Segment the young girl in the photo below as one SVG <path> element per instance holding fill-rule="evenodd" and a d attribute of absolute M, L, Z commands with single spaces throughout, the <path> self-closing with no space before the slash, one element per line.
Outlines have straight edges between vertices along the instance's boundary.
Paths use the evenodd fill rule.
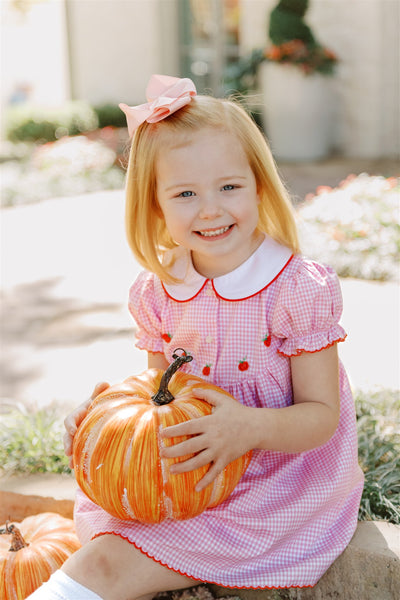
<path fill-rule="evenodd" d="M 337 277 L 330 268 L 304 258 L 299 251 L 293 212 L 262 133 L 239 105 L 229 101 L 196 95 L 192 81 L 153 75 L 148 90 L 149 103 L 136 107 L 123 106 L 133 138 L 127 177 L 127 234 L 132 251 L 145 268 L 131 288 L 129 306 L 138 327 L 138 347 L 148 351 L 148 367 L 166 368 L 176 347 L 182 347 L 194 357 L 184 368 L 227 390 L 239 403 L 214 391 L 197 388 L 195 395 L 213 405 L 213 414 L 164 429 L 165 439 L 188 434 L 194 437 L 163 450 L 165 458 L 196 454 L 171 468 L 178 474 L 210 463 L 210 467 L 197 489 L 211 484 L 228 463 L 253 448 L 252 461 L 231 496 L 224 503 L 187 521 L 169 520 L 153 525 L 115 519 L 78 491 L 75 524 L 83 546 L 32 598 L 128 600 L 162 591 L 188 587 L 199 581 L 240 588 L 271 588 L 313 586 L 348 544 L 355 530 L 363 479 L 358 463 L 355 412 L 347 378 L 337 356 L 337 342 L 345 340 L 345 332 L 338 323 L 343 305 Z M 70 455 L 73 436 L 88 407 L 87 402 L 66 419 L 66 452 Z M 106 384 L 95 389 L 95 396 Z"/>

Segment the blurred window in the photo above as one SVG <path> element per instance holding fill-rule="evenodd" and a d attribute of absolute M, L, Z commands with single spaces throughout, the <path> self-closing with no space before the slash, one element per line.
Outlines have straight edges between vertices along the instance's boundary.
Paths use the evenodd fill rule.
<path fill-rule="evenodd" d="M 223 72 L 227 65 L 239 58 L 239 0 L 179 0 L 180 36 L 181 67 L 183 75 L 191 78 L 195 83 L 199 93 L 210 92 L 215 96 L 224 96 L 223 81 Z"/>

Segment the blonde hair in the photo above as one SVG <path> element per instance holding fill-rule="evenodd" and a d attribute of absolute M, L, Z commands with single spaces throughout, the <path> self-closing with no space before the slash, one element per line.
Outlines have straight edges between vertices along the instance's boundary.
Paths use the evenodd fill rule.
<path fill-rule="evenodd" d="M 137 130 L 132 141 L 127 172 L 126 195 L 126 213 L 125 217 L 127 240 L 137 260 L 147 269 L 153 272 L 166 282 L 176 281 L 168 272 L 168 265 L 162 265 L 162 257 L 165 251 L 177 245 L 170 236 L 157 200 L 156 187 L 156 162 L 159 152 L 177 142 L 184 143 L 192 133 L 205 127 L 228 131 L 236 135 L 242 146 L 254 174 L 260 199 L 258 229 L 289 248 L 295 253 L 300 252 L 293 208 L 287 192 L 278 174 L 275 163 L 265 138 L 255 123 L 247 113 L 237 102 L 205 96 L 196 96 L 190 103 L 164 120 L 151 124 L 144 122 Z"/>

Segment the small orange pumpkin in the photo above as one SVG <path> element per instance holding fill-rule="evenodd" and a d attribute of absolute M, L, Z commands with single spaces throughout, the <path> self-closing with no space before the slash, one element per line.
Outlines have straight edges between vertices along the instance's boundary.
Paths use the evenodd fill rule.
<path fill-rule="evenodd" d="M 191 361 L 192 357 L 184 352 L 183 356 L 173 355 L 175 360 L 165 372 L 158 369 L 150 369 L 137 376 L 130 377 L 122 383 L 110 387 L 95 398 L 89 408 L 88 413 L 75 435 L 73 453 L 76 480 L 83 492 L 95 503 L 115 517 L 151 523 L 161 522 L 165 519 L 189 519 L 223 502 L 230 495 L 250 462 L 251 451 L 227 465 L 215 481 L 200 492 L 195 492 L 195 486 L 208 470 L 208 465 L 186 473 L 171 474 L 168 468 L 175 463 L 186 460 L 192 455 L 176 458 L 165 458 L 160 456 L 160 432 L 162 428 L 207 415 L 212 412 L 212 406 L 203 400 L 195 398 L 192 393 L 195 387 L 213 389 L 232 397 L 225 391 L 199 377 L 178 371 L 183 364 Z M 188 438 L 188 435 L 177 438 L 165 439 L 163 443 L 168 446 Z"/>
<path fill-rule="evenodd" d="M 21 523 L 13 524 L 7 523 L 0 530 L 1 535 L 6 533 L 7 537 L 0 536 L 0 600 L 24 600 L 47 580 L 53 572 L 60 568 L 67 558 L 80 548 L 80 544 L 76 535 L 73 521 L 54 513 L 42 513 L 24 519 Z M 11 545 L 8 535 L 12 536 Z"/>

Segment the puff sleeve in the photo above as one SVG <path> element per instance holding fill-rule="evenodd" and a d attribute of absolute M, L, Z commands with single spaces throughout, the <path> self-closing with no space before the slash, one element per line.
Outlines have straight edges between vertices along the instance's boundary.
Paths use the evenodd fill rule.
<path fill-rule="evenodd" d="M 303 260 L 301 265 L 297 272 L 283 284 L 273 315 L 272 324 L 273 333 L 283 340 L 277 352 L 287 357 L 299 355 L 303 352 L 317 352 L 345 339 L 346 333 L 339 323 L 342 312 L 342 298 L 339 281 L 335 272 L 330 267 L 321 265 L 312 261 Z"/>
<path fill-rule="evenodd" d="M 139 275 L 131 287 L 129 293 L 128 308 L 137 325 L 136 335 L 137 339 L 136 345 L 137 347 L 154 353 L 163 351 L 163 345 L 161 335 L 161 312 L 158 299 L 157 287 L 157 283 L 155 275 L 149 272 L 143 271 Z"/>

